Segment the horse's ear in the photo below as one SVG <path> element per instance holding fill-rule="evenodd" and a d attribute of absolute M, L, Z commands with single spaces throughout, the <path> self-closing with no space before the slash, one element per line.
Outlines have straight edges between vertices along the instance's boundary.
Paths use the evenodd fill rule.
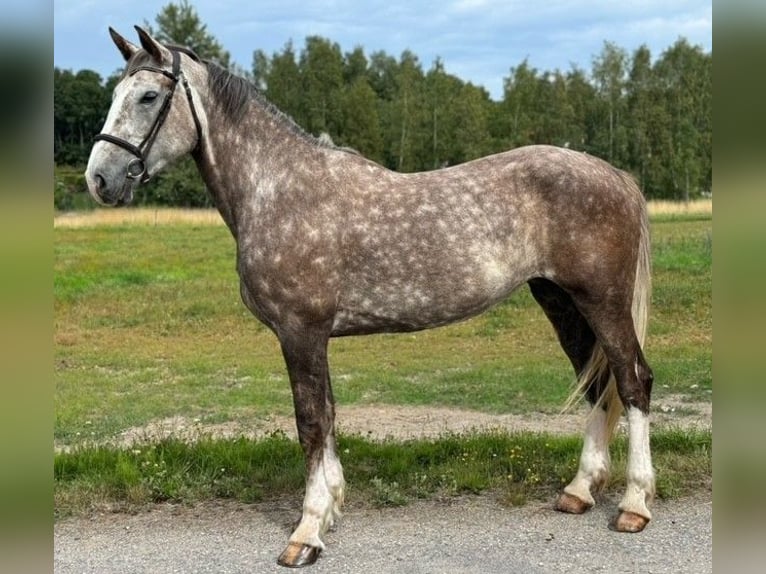
<path fill-rule="evenodd" d="M 126 61 L 127 61 L 140 49 L 122 36 L 111 27 L 109 27 L 109 32 L 112 39 Z"/>
<path fill-rule="evenodd" d="M 138 33 L 142 49 L 143 47 L 157 63 L 161 63 L 165 60 L 170 60 L 170 55 L 169 51 L 144 30 L 140 26 L 135 26 L 135 28 Z"/>

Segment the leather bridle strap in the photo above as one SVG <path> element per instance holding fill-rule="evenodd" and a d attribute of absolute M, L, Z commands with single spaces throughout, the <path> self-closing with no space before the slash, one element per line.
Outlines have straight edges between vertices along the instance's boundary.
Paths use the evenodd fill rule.
<path fill-rule="evenodd" d="M 146 159 L 157 136 L 169 113 L 174 93 L 179 80 L 183 84 L 197 133 L 197 143 L 192 151 L 193 155 L 201 148 L 202 130 L 193 100 L 191 89 L 184 75 L 180 69 L 180 56 L 177 51 L 171 50 L 172 58 L 172 71 L 168 71 L 161 68 L 150 66 L 140 66 L 130 72 L 130 76 L 142 70 L 163 74 L 172 81 L 171 87 L 164 99 L 157 115 L 147 135 L 137 146 L 126 140 L 110 134 L 101 133 L 95 136 L 94 141 L 106 141 L 116 145 L 130 152 L 136 157 L 129 162 L 126 171 L 126 177 L 130 179 L 139 179 L 142 183 L 148 181 L 149 177 L 146 170 Z"/>

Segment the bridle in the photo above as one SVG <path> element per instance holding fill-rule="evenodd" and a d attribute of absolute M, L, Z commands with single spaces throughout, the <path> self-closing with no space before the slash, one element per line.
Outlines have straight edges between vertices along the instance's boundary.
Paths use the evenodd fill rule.
<path fill-rule="evenodd" d="M 167 118 L 178 81 L 183 85 L 195 125 L 197 134 L 197 143 L 192 151 L 192 155 L 200 148 L 202 140 L 202 130 L 194 104 L 191 90 L 187 80 L 180 68 L 180 56 L 178 51 L 171 49 L 172 59 L 172 72 L 158 67 L 148 66 L 140 66 L 131 71 L 129 77 L 142 70 L 163 74 L 173 82 L 163 101 L 158 114 L 148 133 L 138 146 L 131 143 L 124 139 L 109 134 L 101 133 L 95 136 L 94 141 L 106 141 L 121 147 L 136 156 L 128 164 L 126 168 L 126 177 L 130 179 L 140 179 L 141 184 L 149 180 L 146 168 L 146 159 L 161 127 Z"/>

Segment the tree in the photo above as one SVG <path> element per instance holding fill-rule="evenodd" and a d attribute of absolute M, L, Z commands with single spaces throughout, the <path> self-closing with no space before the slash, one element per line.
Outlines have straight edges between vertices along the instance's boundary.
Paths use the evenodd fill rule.
<path fill-rule="evenodd" d="M 264 79 L 266 89 L 265 93 L 268 99 L 281 110 L 292 117 L 300 124 L 305 125 L 305 118 L 303 114 L 305 108 L 301 85 L 301 74 L 297 63 L 292 41 L 286 44 L 281 53 L 275 53 L 267 67 Z"/>
<path fill-rule="evenodd" d="M 591 127 L 593 123 L 593 103 L 596 98 L 596 90 L 589 81 L 586 72 L 577 67 L 573 67 L 567 74 L 566 78 L 567 90 L 567 102 L 571 109 L 572 114 L 563 143 L 574 149 L 586 151 L 591 149 Z"/>
<path fill-rule="evenodd" d="M 342 120 L 342 130 L 339 138 L 339 142 L 356 150 L 366 157 L 378 161 L 382 161 L 383 143 L 376 96 L 365 75 L 357 76 L 350 86 L 346 87 L 343 93 Z"/>
<path fill-rule="evenodd" d="M 438 168 L 450 161 L 451 147 L 456 142 L 449 136 L 454 132 L 453 117 L 451 106 L 459 87 L 445 71 L 443 61 L 438 56 L 425 78 L 425 84 L 428 113 L 427 121 L 429 125 L 430 154 L 429 168 L 434 169 Z"/>
<path fill-rule="evenodd" d="M 396 91 L 396 76 L 398 72 L 398 64 L 395 58 L 382 51 L 377 51 L 371 55 L 367 73 L 369 83 L 375 92 L 380 103 L 393 101 Z"/>
<path fill-rule="evenodd" d="M 605 42 L 601 53 L 594 59 L 592 75 L 607 124 L 607 129 L 599 132 L 606 135 L 606 141 L 593 142 L 599 146 L 599 154 L 610 162 L 618 165 L 626 159 L 627 135 L 624 123 L 624 96 L 627 54 L 624 49 L 611 42 Z"/>
<path fill-rule="evenodd" d="M 539 88 L 538 73 L 536 69 L 529 66 L 526 58 L 519 66 L 511 68 L 511 76 L 504 79 L 504 97 L 501 107 L 502 113 L 500 126 L 502 130 L 501 141 L 505 142 L 506 147 L 512 148 L 535 143 L 535 133 L 538 123 L 537 112 Z"/>
<path fill-rule="evenodd" d="M 250 77 L 252 82 L 260 91 L 265 92 L 267 88 L 269 76 L 271 72 L 271 63 L 268 57 L 264 51 L 258 49 L 253 52 L 251 71 Z"/>
<path fill-rule="evenodd" d="M 424 129 L 424 113 L 427 108 L 424 101 L 424 77 L 421 65 L 416 55 L 406 49 L 401 55 L 394 78 L 395 90 L 393 100 L 389 103 L 386 118 L 388 126 L 386 137 L 395 168 L 399 171 L 410 172 L 425 169 L 427 162 L 423 162 L 424 141 L 429 141 L 427 133 Z"/>
<path fill-rule="evenodd" d="M 650 189 L 655 189 L 651 178 L 656 175 L 658 167 L 657 162 L 661 155 L 656 150 L 653 155 L 652 150 L 653 133 L 663 128 L 661 119 L 662 114 L 658 112 L 658 107 L 661 102 L 656 96 L 651 65 L 651 53 L 646 46 L 642 45 L 633 54 L 630 72 L 626 86 L 627 94 L 627 110 L 629 130 L 631 135 L 629 142 L 630 165 L 637 169 L 637 174 L 640 186 L 645 193 Z"/>
<path fill-rule="evenodd" d="M 195 8 L 186 0 L 181 0 L 180 4 L 171 2 L 162 8 L 155 19 L 156 29 L 152 25 L 145 21 L 145 26 L 148 32 L 162 42 L 186 46 L 192 49 L 202 58 L 213 61 L 225 68 L 231 68 L 232 64 L 230 55 L 213 36 L 207 32 L 207 26 L 203 24 Z"/>
<path fill-rule="evenodd" d="M 200 177 L 197 167 L 191 157 L 185 156 L 170 168 L 158 174 L 149 185 L 141 186 L 136 190 L 135 204 L 143 204 L 162 205 L 191 208 L 198 207 L 213 207 L 213 202 Z"/>
<path fill-rule="evenodd" d="M 664 52 L 653 68 L 654 75 L 667 115 L 669 130 L 661 152 L 667 159 L 664 182 L 665 194 L 671 197 L 687 200 L 693 195 L 712 186 L 712 57 L 703 53 L 700 47 L 691 46 L 685 39 L 680 39 Z"/>
<path fill-rule="evenodd" d="M 91 70 L 81 70 L 76 73 L 54 68 L 54 161 L 61 164 L 82 165 L 86 163 L 94 137 L 101 129 L 110 105 L 110 92 L 105 89 L 99 74 Z"/>
<path fill-rule="evenodd" d="M 565 74 L 557 70 L 549 76 L 549 102 L 550 108 L 546 125 L 551 134 L 550 143 L 578 150 L 584 149 L 586 140 L 585 127 L 588 106 L 593 100 L 593 90 L 582 71 L 575 68 Z"/>
<path fill-rule="evenodd" d="M 347 86 L 353 85 L 358 78 L 363 77 L 367 80 L 368 64 L 367 58 L 361 46 L 356 46 L 352 52 L 345 55 L 343 73 L 344 81 Z"/>
<path fill-rule="evenodd" d="M 303 106 L 302 115 L 304 128 L 316 135 L 326 132 L 334 139 L 340 135 L 341 113 L 340 98 L 343 86 L 343 73 L 344 69 L 342 53 L 338 44 L 317 36 L 306 37 L 305 47 L 301 54 L 299 63 L 301 95 Z"/>
<path fill-rule="evenodd" d="M 468 83 L 460 86 L 457 96 L 453 103 L 454 123 L 454 135 L 452 139 L 456 145 L 450 159 L 450 164 L 456 164 L 475 159 L 491 152 L 491 140 L 488 136 L 489 111 L 491 104 L 489 93 L 484 89 Z"/>

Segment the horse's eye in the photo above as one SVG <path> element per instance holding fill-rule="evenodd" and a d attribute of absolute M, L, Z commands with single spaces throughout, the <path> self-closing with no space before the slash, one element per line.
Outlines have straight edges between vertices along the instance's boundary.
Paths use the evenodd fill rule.
<path fill-rule="evenodd" d="M 140 101 L 143 104 L 147 104 L 152 102 L 156 99 L 158 95 L 157 92 L 153 91 L 147 91 L 142 97 Z"/>

